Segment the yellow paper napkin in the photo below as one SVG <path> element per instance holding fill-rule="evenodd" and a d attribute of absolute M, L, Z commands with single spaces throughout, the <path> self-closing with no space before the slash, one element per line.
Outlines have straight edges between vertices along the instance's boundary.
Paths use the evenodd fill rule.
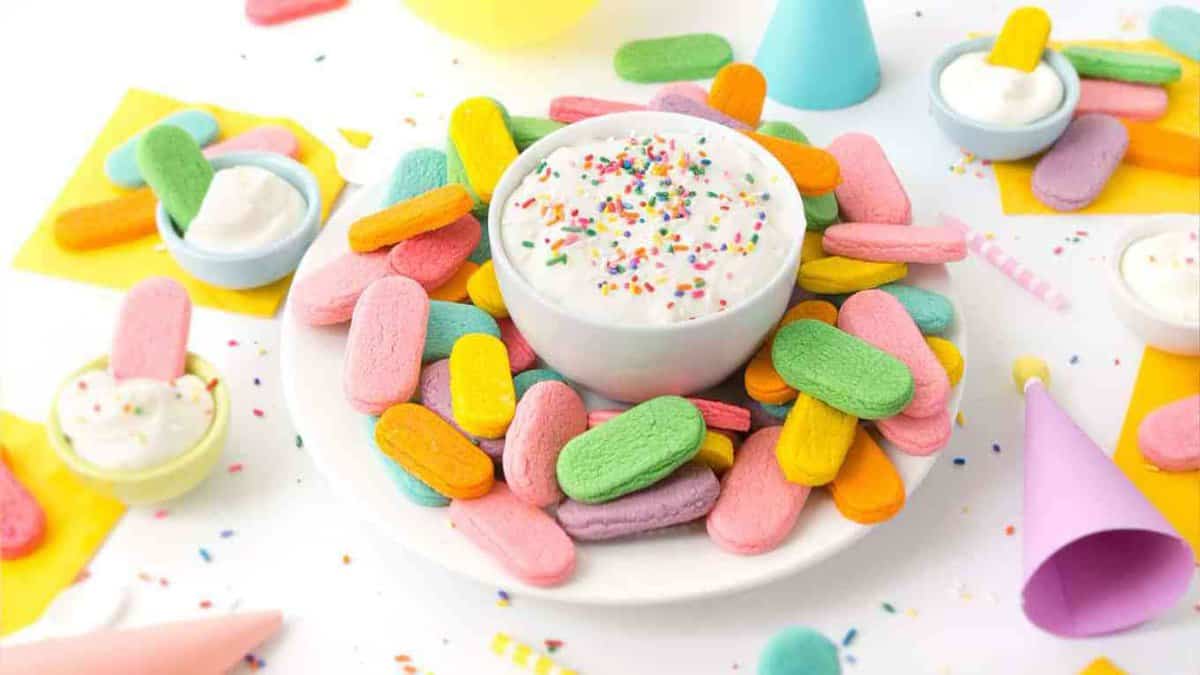
<path fill-rule="evenodd" d="M 45 514 L 45 536 L 40 546 L 26 557 L 0 563 L 0 635 L 6 635 L 34 622 L 57 594 L 75 581 L 125 511 L 123 503 L 89 489 L 60 461 L 48 444 L 45 427 L 0 411 L 0 444 L 5 450 L 5 460 L 10 470 L 40 504 Z"/>
<path fill-rule="evenodd" d="M 1169 354 L 1148 346 L 1144 352 L 1113 460 L 1192 547 L 1196 561 L 1200 565 L 1200 471 L 1182 472 L 1162 472 L 1147 463 L 1138 446 L 1137 436 L 1138 428 L 1146 415 L 1161 406 L 1200 392 L 1200 357 L 1187 357 Z"/>
<path fill-rule="evenodd" d="M 124 192 L 109 181 L 103 170 L 104 161 L 111 150 L 163 117 L 184 108 L 196 108 L 210 111 L 218 121 L 223 139 L 265 124 L 283 125 L 297 135 L 300 147 L 299 160 L 313 172 L 320 188 L 324 221 L 345 182 L 337 171 L 334 154 L 300 125 L 289 119 L 264 117 L 233 111 L 207 104 L 188 104 L 148 91 L 131 89 L 126 94 L 94 143 L 33 234 L 20 249 L 14 262 L 16 268 L 123 290 L 129 288 L 147 276 L 164 275 L 176 279 L 186 287 L 193 301 L 200 305 L 254 316 L 269 317 L 274 315 L 290 284 L 290 276 L 265 287 L 240 291 L 217 288 L 194 278 L 177 265 L 156 234 L 111 247 L 87 251 L 70 251 L 60 248 L 54 240 L 53 223 L 57 214 L 66 209 L 115 197 Z"/>
<path fill-rule="evenodd" d="M 1200 178 L 1181 175 L 1122 164 L 1115 172 L 1098 199 L 1087 207 L 1074 213 L 1097 214 L 1200 213 Z M 1167 86 L 1168 96 L 1167 116 L 1154 123 L 1159 126 L 1193 135 L 1200 135 L 1200 64 L 1168 50 L 1156 41 L 1150 40 L 1130 42 L 1090 40 L 1056 43 L 1055 48 L 1073 45 L 1085 45 L 1132 52 L 1146 52 L 1169 57 L 1181 63 L 1183 72 L 1181 80 Z M 1014 162 L 999 162 L 994 165 L 1003 211 L 1009 215 L 1049 215 L 1060 214 L 1036 199 L 1031 188 L 1031 177 L 1037 158 Z"/>

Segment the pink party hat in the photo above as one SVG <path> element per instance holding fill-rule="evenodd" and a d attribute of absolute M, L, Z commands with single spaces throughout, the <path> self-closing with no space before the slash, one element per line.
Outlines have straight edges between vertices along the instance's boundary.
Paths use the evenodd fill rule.
<path fill-rule="evenodd" d="M 224 675 L 257 646 L 276 632 L 283 621 L 279 611 L 232 615 L 219 618 L 163 624 L 128 630 L 106 630 L 75 637 L 50 639 L 4 649 L 0 657 L 0 675 L 79 675 L 85 673 L 89 675 Z"/>
<path fill-rule="evenodd" d="M 1023 610 L 1030 621 L 1048 632 L 1065 637 L 1083 637 L 1122 631 L 1148 620 L 1171 607 L 1186 592 L 1194 569 L 1191 552 L 1186 543 L 1115 465 L 1056 403 L 1044 388 L 1049 376 L 1043 362 L 1025 357 L 1013 369 L 1026 398 L 1024 465 L 1023 552 L 1024 575 Z"/>

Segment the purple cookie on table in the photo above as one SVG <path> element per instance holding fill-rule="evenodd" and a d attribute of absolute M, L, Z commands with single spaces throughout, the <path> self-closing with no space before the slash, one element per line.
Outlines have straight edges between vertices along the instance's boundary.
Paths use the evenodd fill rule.
<path fill-rule="evenodd" d="M 568 500 L 558 508 L 557 519 L 572 539 L 588 541 L 604 540 L 646 532 L 699 519 L 712 509 L 720 493 L 719 481 L 709 467 L 690 461 L 661 482 L 645 489 L 605 503 L 591 504 Z"/>
<path fill-rule="evenodd" d="M 475 443 L 487 454 L 495 460 L 502 457 L 505 439 L 479 439 L 467 433 L 455 422 L 452 411 L 450 387 L 449 360 L 443 359 L 426 365 L 421 372 L 419 382 L 419 390 L 422 404 L 449 423 L 458 431 Z"/>
<path fill-rule="evenodd" d="M 674 93 L 670 93 L 655 98 L 651 103 L 653 110 L 677 113 L 702 118 L 738 130 L 746 130 L 750 129 L 749 125 L 718 110 L 685 95 Z"/>
<path fill-rule="evenodd" d="M 1097 198 L 1122 160 L 1129 143 L 1128 134 L 1124 126 L 1114 117 L 1100 114 L 1087 114 L 1074 119 L 1051 149 L 1038 162 L 1032 176 L 1032 192 L 1042 203 L 1058 211 L 1074 211 L 1084 208 Z"/>

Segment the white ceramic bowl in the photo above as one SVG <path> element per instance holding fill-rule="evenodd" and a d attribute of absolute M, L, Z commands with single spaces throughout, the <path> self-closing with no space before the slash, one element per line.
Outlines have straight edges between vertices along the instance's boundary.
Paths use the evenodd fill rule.
<path fill-rule="evenodd" d="M 658 325 L 618 325 L 580 316 L 543 297 L 514 267 L 505 250 L 500 221 L 509 196 L 535 167 L 555 149 L 601 139 L 648 132 L 702 133 L 713 138 L 726 138 L 761 161 L 772 175 L 787 175 L 783 166 L 763 148 L 737 131 L 702 119 L 672 113 L 641 111 L 602 116 L 574 123 L 542 139 L 524 151 L 506 171 L 494 192 L 488 219 L 493 265 L 510 316 L 534 350 L 547 364 L 571 380 L 614 400 L 634 402 L 666 394 L 691 394 L 719 383 L 746 362 L 785 310 L 795 282 L 805 227 L 804 209 L 800 195 L 790 180 L 778 182 L 771 192 L 785 228 L 791 228 L 792 240 L 782 264 L 766 285 L 731 309 L 689 321 Z"/>
<path fill-rule="evenodd" d="M 1200 354 L 1200 323 L 1190 324 L 1175 321 L 1162 315 L 1136 297 L 1123 280 L 1120 270 L 1122 257 L 1128 247 L 1135 241 L 1164 232 L 1184 230 L 1196 231 L 1194 222 L 1160 219 L 1153 219 L 1126 229 L 1117 239 L 1108 260 L 1108 277 L 1111 301 L 1115 313 L 1130 329 L 1149 345 L 1165 351 L 1186 355 Z"/>

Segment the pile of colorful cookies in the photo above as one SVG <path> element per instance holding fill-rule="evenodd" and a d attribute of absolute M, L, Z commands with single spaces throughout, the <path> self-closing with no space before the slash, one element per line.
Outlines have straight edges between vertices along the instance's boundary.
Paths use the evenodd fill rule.
<path fill-rule="evenodd" d="M 578 391 L 555 371 L 536 367 L 538 358 L 506 313 L 480 220 L 502 173 L 523 148 L 568 122 L 632 106 L 576 97 L 554 99 L 550 119 L 511 116 L 493 99 L 473 97 L 452 112 L 447 150 L 415 149 L 399 162 L 381 210 L 350 224 L 347 252 L 296 282 L 291 301 L 299 320 L 315 326 L 350 322 L 344 364 L 344 388 L 349 403 L 363 415 L 386 470 L 407 499 L 426 507 L 448 506 L 454 526 L 523 582 L 540 585 L 560 584 L 574 573 L 575 543 L 635 535 L 705 518 L 709 537 L 723 549 L 746 556 L 771 551 L 790 535 L 812 487 L 828 485 L 839 510 L 852 521 L 876 524 L 900 511 L 906 491 L 896 467 L 860 420 L 869 421 L 904 453 L 929 456 L 945 445 L 951 433 L 950 394 L 963 372 L 963 360 L 952 343 L 939 337 L 955 320 L 950 300 L 930 291 L 900 284 L 911 264 L 941 264 L 966 257 L 964 236 L 952 228 L 912 227 L 910 200 L 878 142 L 864 134 L 846 134 L 819 151 L 792 124 L 760 121 L 766 84 L 753 65 L 719 63 L 711 93 L 685 81 L 662 88 L 650 107 L 682 111 L 743 130 L 781 159 L 805 198 L 808 226 L 795 303 L 744 370 L 746 395 L 698 398 L 659 396 L 624 410 L 588 410 Z"/>

